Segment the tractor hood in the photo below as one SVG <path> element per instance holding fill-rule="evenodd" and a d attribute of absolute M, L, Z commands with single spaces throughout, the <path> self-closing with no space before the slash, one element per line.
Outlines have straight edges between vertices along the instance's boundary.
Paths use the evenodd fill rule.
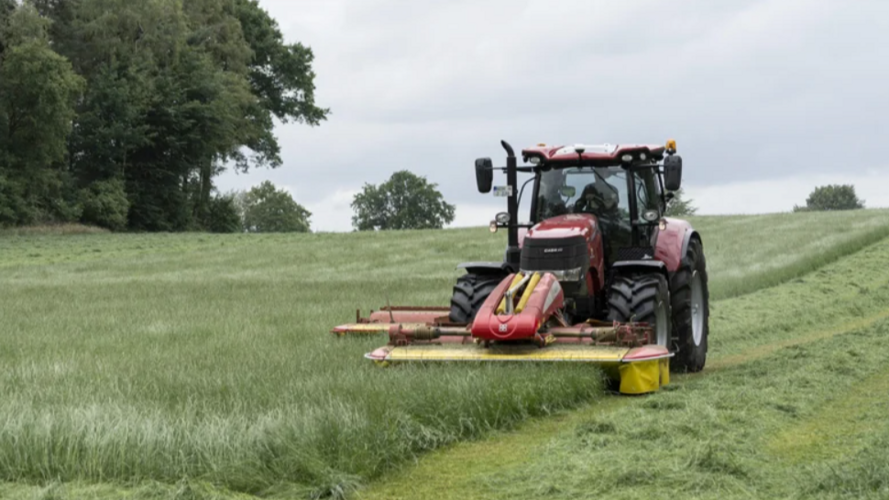
<path fill-rule="evenodd" d="M 567 214 L 548 219 L 537 224 L 527 231 L 522 241 L 526 238 L 535 239 L 560 239 L 581 236 L 588 241 L 594 236 L 597 229 L 597 220 L 595 216 L 588 214 Z"/>

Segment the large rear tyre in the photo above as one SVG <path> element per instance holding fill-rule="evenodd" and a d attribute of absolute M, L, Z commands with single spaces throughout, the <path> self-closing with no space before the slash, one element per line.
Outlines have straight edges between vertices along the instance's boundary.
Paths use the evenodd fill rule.
<path fill-rule="evenodd" d="M 702 245 L 697 239 L 692 239 L 678 269 L 671 278 L 671 291 L 673 314 L 673 341 L 675 354 L 671 361 L 671 370 L 681 372 L 698 372 L 704 369 L 708 350 L 709 318 L 709 293 L 705 258 Z"/>
<path fill-rule="evenodd" d="M 470 273 L 459 277 L 453 289 L 449 319 L 452 323 L 467 324 L 471 323 L 487 298 L 506 276 L 496 275 L 483 275 Z"/>
<path fill-rule="evenodd" d="M 629 277 L 617 276 L 613 280 L 609 297 L 609 321 L 628 322 L 646 322 L 654 328 L 654 343 L 669 349 L 672 330 L 670 293 L 666 278 L 658 273 L 633 275 Z"/>

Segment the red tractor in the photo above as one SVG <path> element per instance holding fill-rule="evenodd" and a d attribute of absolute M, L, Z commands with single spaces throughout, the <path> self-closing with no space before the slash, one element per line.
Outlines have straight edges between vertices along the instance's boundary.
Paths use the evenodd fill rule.
<path fill-rule="evenodd" d="M 511 145 L 502 143 L 507 153 L 507 166 L 496 169 L 488 157 L 475 161 L 478 191 L 507 197 L 507 209 L 491 223 L 492 232 L 504 228 L 508 231 L 508 244 L 503 262 L 473 262 L 459 265 L 467 271 L 455 284 L 450 308 L 386 308 L 355 324 L 336 327 L 334 334 L 389 332 L 390 344 L 367 355 L 377 361 L 579 361 L 599 364 L 619 382 L 621 393 L 649 393 L 669 382 L 669 371 L 700 372 L 706 363 L 708 335 L 708 295 L 706 266 L 701 237 L 686 221 L 664 217 L 666 205 L 681 184 L 682 161 L 672 140 L 665 146 L 641 145 L 612 145 L 538 146 L 521 151 L 525 165 L 520 167 Z M 518 208 L 524 189 L 533 181 L 530 222 L 518 223 Z M 493 188 L 493 172 L 499 169 L 506 173 L 506 186 Z M 519 171 L 533 175 L 519 191 L 517 178 Z"/>

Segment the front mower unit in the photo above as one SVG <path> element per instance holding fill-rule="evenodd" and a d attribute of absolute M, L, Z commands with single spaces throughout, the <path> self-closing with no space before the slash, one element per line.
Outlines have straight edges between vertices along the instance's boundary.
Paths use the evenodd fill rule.
<path fill-rule="evenodd" d="M 331 331 L 338 335 L 388 334 L 389 344 L 365 355 L 369 359 L 383 365 L 401 362 L 509 361 L 514 362 L 582 362 L 601 366 L 609 376 L 619 381 L 621 394 L 643 394 L 653 392 L 669 382 L 669 359 L 672 355 L 666 348 L 651 343 L 653 329 L 645 323 L 610 323 L 589 321 L 571 326 L 565 323 L 562 313 L 564 295 L 558 280 L 550 273 L 536 273 L 528 275 L 511 274 L 488 296 L 473 322 L 468 325 L 450 324 L 445 310 L 441 308 L 387 308 L 372 314 L 369 318 L 359 318 L 357 323 L 338 326 Z"/>

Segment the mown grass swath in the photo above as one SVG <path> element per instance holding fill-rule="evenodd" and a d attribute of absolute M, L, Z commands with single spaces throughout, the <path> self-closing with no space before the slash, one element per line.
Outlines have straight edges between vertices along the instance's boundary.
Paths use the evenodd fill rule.
<path fill-rule="evenodd" d="M 573 432 L 548 443 L 545 462 L 564 465 L 541 473 L 542 460 L 530 460 L 525 466 L 491 478 L 480 498 L 515 498 L 530 491 L 548 491 L 551 498 L 577 498 L 578 494 L 611 495 L 620 498 L 659 498 L 667 488 L 676 495 L 698 498 L 886 498 L 889 489 L 884 446 L 889 438 L 889 428 L 882 424 L 887 408 L 885 397 L 889 379 L 884 363 L 889 347 L 882 340 L 889 332 L 889 323 L 885 320 L 838 336 L 780 350 L 742 366 L 683 383 L 682 388 L 574 426 Z M 582 464 L 597 463 L 594 471 Z M 845 419 L 830 418 L 840 412 Z"/>
<path fill-rule="evenodd" d="M 501 259 L 504 237 L 474 229 L 399 233 L 274 235 L 3 235 L 0 240 L 0 399 L 0 480 L 10 482 L 152 483 L 165 486 L 207 484 L 247 494 L 339 494 L 404 463 L 418 453 L 596 399 L 602 392 L 598 373 L 584 366 L 495 366 L 481 365 L 405 366 L 380 371 L 360 357 L 383 339 L 335 339 L 326 333 L 330 326 L 353 318 L 355 308 L 380 307 L 388 296 L 393 304 L 447 304 L 459 261 Z M 885 211 L 861 211 L 844 214 L 797 214 L 793 216 L 695 218 L 704 236 L 714 296 L 737 295 L 801 275 L 826 261 L 886 235 L 889 225 Z"/>

